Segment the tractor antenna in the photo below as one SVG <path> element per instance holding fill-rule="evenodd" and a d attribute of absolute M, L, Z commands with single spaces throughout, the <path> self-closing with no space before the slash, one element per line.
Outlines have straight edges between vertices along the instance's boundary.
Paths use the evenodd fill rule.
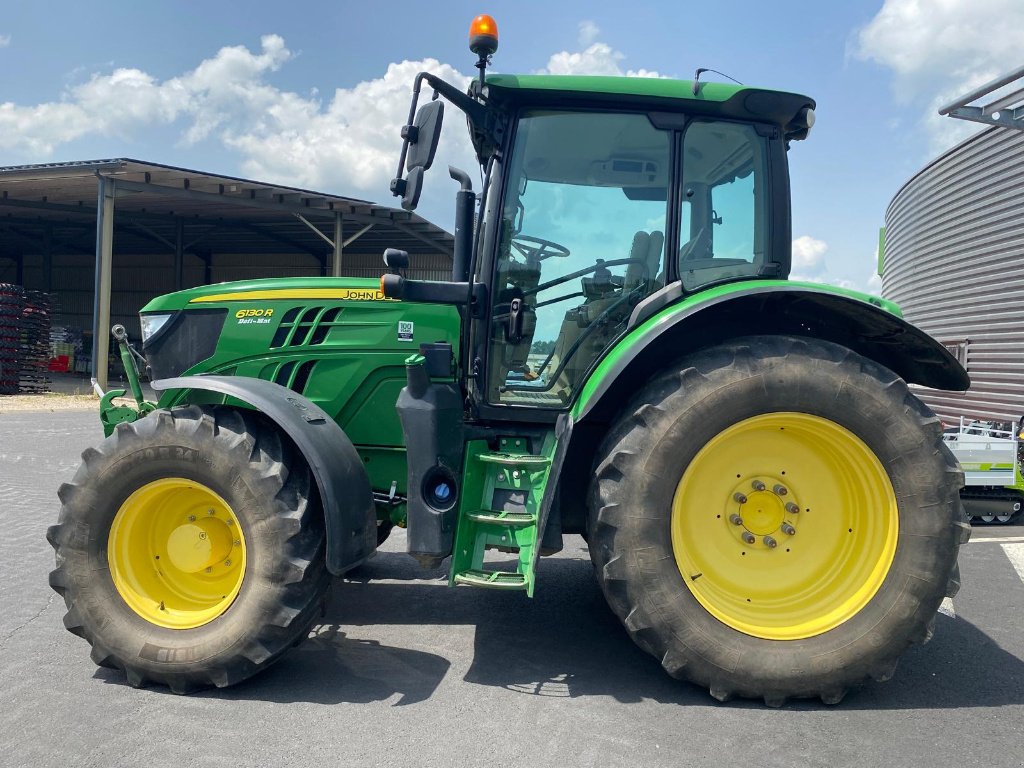
<path fill-rule="evenodd" d="M 722 76 L 740 85 L 743 85 L 743 83 L 720 71 L 708 68 L 699 68 L 696 69 L 692 86 L 692 91 L 694 95 L 697 95 L 699 87 L 699 79 L 702 73 L 709 72 Z"/>

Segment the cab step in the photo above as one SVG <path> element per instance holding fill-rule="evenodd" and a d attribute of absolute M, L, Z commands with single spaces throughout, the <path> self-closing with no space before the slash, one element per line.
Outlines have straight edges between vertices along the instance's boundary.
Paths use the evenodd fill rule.
<path fill-rule="evenodd" d="M 481 462 L 498 464 L 506 466 L 527 466 L 532 467 L 549 466 L 551 462 L 550 458 L 542 455 L 501 453 L 496 452 L 492 453 L 483 453 L 477 454 L 476 458 Z"/>
<path fill-rule="evenodd" d="M 525 574 L 514 572 L 479 570 L 473 569 L 454 575 L 454 583 L 486 588 L 513 591 L 519 591 L 526 590 L 528 586 L 528 581 Z"/>
<path fill-rule="evenodd" d="M 507 590 L 522 590 L 532 597 L 534 582 L 534 561 L 540 535 L 538 522 L 541 502 L 551 463 L 553 440 L 546 441 L 540 453 L 531 453 L 526 438 L 501 438 L 496 450 L 491 449 L 486 441 L 473 441 L 467 446 L 464 489 L 461 498 L 450 572 L 450 584 Z M 516 571 L 492 571 L 483 564 L 488 548 L 516 555 Z"/>
<path fill-rule="evenodd" d="M 501 511 L 486 509 L 482 510 L 477 510 L 467 513 L 466 517 L 475 522 L 482 523 L 489 523 L 512 526 L 523 526 L 536 523 L 537 517 L 531 513 L 527 512 Z"/>

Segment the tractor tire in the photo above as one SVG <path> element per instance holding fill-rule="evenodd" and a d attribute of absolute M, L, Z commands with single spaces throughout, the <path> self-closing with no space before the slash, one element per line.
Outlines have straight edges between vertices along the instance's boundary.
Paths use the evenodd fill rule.
<path fill-rule="evenodd" d="M 134 423 L 122 423 L 98 448 L 86 450 L 74 480 L 58 489 L 63 504 L 58 522 L 46 535 L 57 554 L 49 584 L 66 600 L 65 628 L 92 644 L 91 658 L 97 665 L 124 670 L 130 685 L 164 684 L 177 694 L 205 687 L 233 685 L 262 670 L 308 634 L 331 578 L 325 567 L 325 535 L 322 510 L 306 462 L 290 442 L 257 414 L 225 407 L 192 406 L 155 412 Z"/>
<path fill-rule="evenodd" d="M 964 476 L 943 441 L 940 421 L 892 371 L 844 347 L 815 339 L 756 335 L 695 352 L 652 381 L 628 405 L 599 450 L 589 503 L 590 553 L 605 596 L 635 642 L 658 659 L 669 674 L 707 688 L 715 699 L 756 698 L 777 707 L 789 699 L 819 697 L 827 704 L 839 703 L 849 687 L 869 679 L 888 680 L 906 647 L 929 640 L 939 603 L 959 589 L 958 548 L 971 534 L 958 495 Z"/>

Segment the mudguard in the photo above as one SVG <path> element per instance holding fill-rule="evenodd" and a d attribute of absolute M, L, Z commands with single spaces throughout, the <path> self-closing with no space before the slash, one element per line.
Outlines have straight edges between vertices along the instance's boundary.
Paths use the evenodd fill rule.
<path fill-rule="evenodd" d="M 338 424 L 321 408 L 300 394 L 270 381 L 247 377 L 225 376 L 188 376 L 153 381 L 154 390 L 202 390 L 227 395 L 249 404 L 267 416 L 289 436 L 303 455 L 317 484 L 325 516 L 327 541 L 326 552 L 327 569 L 336 576 L 366 560 L 376 550 L 376 517 L 370 483 L 362 462 L 352 443 Z"/>
<path fill-rule="evenodd" d="M 607 418 L 637 387 L 657 373 L 667 361 L 699 348 L 745 335 L 780 334 L 811 337 L 839 343 L 891 369 L 908 382 L 945 390 L 964 391 L 971 384 L 967 372 L 944 346 L 884 306 L 896 307 L 887 301 L 825 286 L 765 281 L 727 285 L 682 299 L 677 284 L 653 295 L 634 311 L 634 326 L 603 359 L 588 380 L 571 412 L 576 423 L 592 418 Z"/>

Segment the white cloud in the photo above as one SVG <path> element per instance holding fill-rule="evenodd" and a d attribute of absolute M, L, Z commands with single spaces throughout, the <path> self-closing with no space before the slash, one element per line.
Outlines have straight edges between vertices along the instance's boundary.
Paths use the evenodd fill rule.
<path fill-rule="evenodd" d="M 941 151 L 978 129 L 977 125 L 937 115 L 941 106 L 1011 69 L 1019 63 L 1021 50 L 1024 46 L 1024 3 L 1017 0 L 886 0 L 883 7 L 870 22 L 857 33 L 852 51 L 861 59 L 873 61 L 892 70 L 895 76 L 893 85 L 895 96 L 900 103 L 921 106 L 924 111 L 922 121 L 930 138 L 932 152 Z"/>
<path fill-rule="evenodd" d="M 792 271 L 803 276 L 793 279 L 807 279 L 812 276 L 819 276 L 824 270 L 824 256 L 828 249 L 828 244 L 824 241 L 805 235 L 792 240 Z"/>
<path fill-rule="evenodd" d="M 829 251 L 829 245 L 824 241 L 805 234 L 792 241 L 792 260 L 790 280 L 826 284 L 876 294 L 880 293 L 881 281 L 874 268 L 861 281 L 857 281 L 832 275 L 825 258 Z M 872 264 L 877 263 L 877 248 L 872 258 Z"/>
<path fill-rule="evenodd" d="M 578 42 L 582 50 L 573 52 L 563 51 L 553 54 L 549 59 L 547 66 L 538 71 L 538 74 L 569 75 L 590 75 L 644 77 L 665 77 L 656 71 L 644 69 L 623 69 L 621 63 L 627 58 L 622 52 L 615 50 L 608 44 L 597 40 L 600 30 L 593 21 L 582 21 L 579 26 Z"/>
<path fill-rule="evenodd" d="M 28 161 L 49 159 L 60 146 L 87 135 L 129 139 L 153 125 L 179 126 L 182 145 L 214 140 L 239 153 L 244 173 L 262 180 L 343 192 L 356 196 L 385 198 L 398 156 L 400 129 L 407 117 L 413 79 L 418 72 L 428 69 L 464 91 L 470 79 L 437 60 L 407 61 L 390 65 L 383 77 L 338 90 L 325 104 L 314 89 L 307 96 L 279 89 L 266 80 L 293 56 L 280 36 L 263 36 L 258 53 L 241 46 L 225 47 L 190 71 L 162 82 L 140 69 L 119 68 L 108 74 L 95 74 L 85 82 L 66 89 L 60 101 L 24 106 L 8 103 L 0 104 L 0 150 L 18 153 Z M 466 132 L 458 128 L 458 117 L 449 109 L 449 122 L 457 128 L 443 132 L 436 164 L 442 168 L 449 161 L 470 169 L 473 161 Z"/>
<path fill-rule="evenodd" d="M 10 45 L 11 41 L 11 35 L 4 35 L 0 34 L 0 48 L 6 47 Z"/>
<path fill-rule="evenodd" d="M 254 53 L 242 46 L 226 47 L 185 75 L 160 82 L 140 69 L 120 68 L 107 75 L 94 74 L 88 81 L 68 88 L 60 101 L 23 106 L 8 102 L 0 104 L 0 149 L 18 151 L 34 159 L 49 159 L 56 147 L 85 135 L 129 137 L 146 125 L 170 124 L 186 117 L 189 122 L 182 139 L 187 143 L 199 141 L 230 120 L 246 120 L 268 109 L 286 95 L 263 82 L 263 75 L 279 68 L 291 55 L 280 36 L 268 35 L 261 39 L 261 53 Z"/>
<path fill-rule="evenodd" d="M 600 33 L 600 30 L 596 23 L 590 20 L 585 20 L 579 23 L 578 42 L 581 47 L 588 47 L 596 41 Z"/>
<path fill-rule="evenodd" d="M 255 178 L 284 181 L 301 186 L 336 189 L 342 187 L 349 193 L 358 192 L 380 198 L 394 174 L 400 145 L 399 131 L 407 118 L 413 80 L 419 71 L 429 70 L 464 91 L 470 79 L 450 66 L 434 60 L 391 63 L 383 77 L 361 83 L 350 89 L 337 89 L 325 107 L 315 100 L 305 100 L 293 94 L 282 94 L 256 125 L 231 127 L 222 134 L 226 145 L 243 153 L 243 170 Z M 454 110 L 448 110 L 448 120 L 456 129 L 443 131 L 435 165 L 443 169 L 448 162 L 470 169 L 474 162 L 466 135 Z M 438 174 L 428 174 L 428 182 Z"/>

